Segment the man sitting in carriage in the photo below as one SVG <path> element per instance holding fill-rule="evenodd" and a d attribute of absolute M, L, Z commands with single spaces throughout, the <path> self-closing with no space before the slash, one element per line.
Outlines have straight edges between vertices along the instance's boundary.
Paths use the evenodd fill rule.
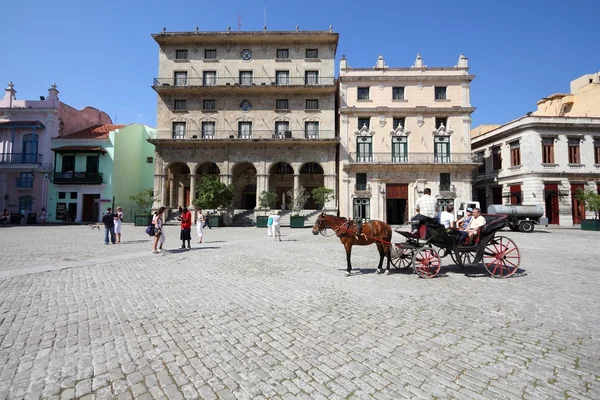
<path fill-rule="evenodd" d="M 464 240 L 468 235 L 468 244 L 472 243 L 474 236 L 478 233 L 478 229 L 486 224 L 486 220 L 481 214 L 481 210 L 478 208 L 473 208 L 473 215 L 466 229 L 459 232 L 458 242 L 460 243 L 464 242 Z"/>

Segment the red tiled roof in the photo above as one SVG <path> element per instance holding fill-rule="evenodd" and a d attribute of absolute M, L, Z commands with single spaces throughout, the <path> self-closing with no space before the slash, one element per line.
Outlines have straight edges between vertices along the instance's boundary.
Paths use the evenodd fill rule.
<path fill-rule="evenodd" d="M 104 148 L 95 146 L 64 146 L 60 147 L 52 148 L 51 150 L 59 153 L 64 152 L 97 152 L 106 153 L 106 150 Z"/>
<path fill-rule="evenodd" d="M 105 125 L 95 125 L 73 133 L 66 135 L 57 137 L 54 139 L 105 139 L 109 137 L 109 132 L 119 129 L 127 125 L 121 125 L 107 124 Z"/>
<path fill-rule="evenodd" d="M 0 127 L 5 126 L 33 126 L 44 127 L 44 125 L 39 121 L 9 121 L 5 122 L 0 122 Z"/>

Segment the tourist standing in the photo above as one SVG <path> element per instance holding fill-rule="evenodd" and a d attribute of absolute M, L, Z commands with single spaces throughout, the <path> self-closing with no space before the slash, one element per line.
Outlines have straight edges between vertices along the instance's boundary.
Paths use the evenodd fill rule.
<path fill-rule="evenodd" d="M 153 241 L 153 253 L 159 253 L 159 250 L 162 251 L 165 240 L 165 235 L 163 229 L 163 214 L 167 207 L 161 206 L 155 213 L 153 217 L 152 224 L 154 228 L 155 235 Z"/>
<path fill-rule="evenodd" d="M 123 208 L 119 207 L 117 209 L 114 228 L 117 240 L 117 244 L 121 242 L 121 230 L 123 219 L 123 214 L 122 209 Z"/>
<path fill-rule="evenodd" d="M 104 239 L 105 245 L 109 245 L 109 233 L 110 235 L 110 241 L 113 245 L 116 242 L 114 228 L 116 216 L 112 211 L 112 207 L 108 207 L 106 213 L 102 216 L 102 221 L 105 227 L 105 237 Z"/>
<path fill-rule="evenodd" d="M 5 210 L 4 208 L 0 217 L 0 225 L 3 226 L 7 225 L 10 221 L 10 215 L 7 210 L 6 207 Z"/>
<path fill-rule="evenodd" d="M 268 236 L 270 237 L 272 236 L 273 224 L 273 213 L 275 212 L 271 212 L 268 218 L 267 224 L 267 228 Z"/>
<path fill-rule="evenodd" d="M 205 222 L 205 218 L 201 208 L 196 209 L 196 226 L 198 239 L 198 243 L 202 243 L 203 241 L 203 227 Z"/>
<path fill-rule="evenodd" d="M 187 248 L 191 250 L 191 235 L 192 215 L 185 206 L 182 211 L 181 218 L 181 225 L 180 223 L 181 228 L 180 239 L 182 242 L 181 250 L 186 248 L 185 243 L 187 240 Z"/>
<path fill-rule="evenodd" d="M 274 241 L 281 241 L 280 225 L 281 215 L 280 217 L 279 212 L 277 209 L 272 216 L 272 230 Z"/>
<path fill-rule="evenodd" d="M 26 207 L 24 207 L 21 214 L 21 225 L 25 225 L 27 224 L 30 212 L 28 208 Z"/>
<path fill-rule="evenodd" d="M 42 206 L 39 219 L 41 224 L 44 225 L 46 224 L 47 216 L 46 209 L 43 207 Z"/>

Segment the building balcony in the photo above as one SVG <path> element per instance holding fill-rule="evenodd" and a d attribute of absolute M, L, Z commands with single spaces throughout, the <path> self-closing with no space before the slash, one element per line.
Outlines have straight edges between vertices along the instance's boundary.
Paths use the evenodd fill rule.
<path fill-rule="evenodd" d="M 356 183 L 354 187 L 354 193 L 356 197 L 371 197 L 372 193 L 371 187 L 369 184 L 363 183 Z"/>
<path fill-rule="evenodd" d="M 444 155 L 438 155 L 430 153 L 409 153 L 406 155 L 393 155 L 390 153 L 371 153 L 367 154 L 363 153 L 352 152 L 349 154 L 350 164 L 400 164 L 412 165 L 435 164 L 461 164 L 474 166 L 478 164 L 477 157 L 472 153 L 455 153 Z"/>
<path fill-rule="evenodd" d="M 255 77 L 250 78 L 228 77 L 206 78 L 194 77 L 183 78 L 154 78 L 152 88 L 159 93 L 188 92 L 212 92 L 216 91 L 239 92 L 246 92 L 250 91 L 257 92 L 269 91 L 280 92 L 331 92 L 335 91 L 335 77 L 329 77 Z"/>
<path fill-rule="evenodd" d="M 29 189 L 33 188 L 33 178 L 20 178 L 20 177 L 15 179 L 15 188 L 22 189 Z"/>
<path fill-rule="evenodd" d="M 42 154 L 35 154 L 13 153 L 0 153 L 0 164 L 41 164 L 42 158 Z"/>
<path fill-rule="evenodd" d="M 205 140 L 227 140 L 231 139 L 240 140 L 254 140 L 258 139 L 281 140 L 308 140 L 331 139 L 335 139 L 335 131 L 331 130 L 305 131 L 307 130 L 287 130 L 283 131 L 265 130 L 238 131 L 232 130 L 200 131 L 198 130 L 188 130 L 184 132 L 164 131 L 157 131 L 157 139 L 171 139 L 184 141 Z"/>
<path fill-rule="evenodd" d="M 94 184 L 98 185 L 103 183 L 102 173 L 82 172 L 55 172 L 53 180 L 54 184 Z"/>

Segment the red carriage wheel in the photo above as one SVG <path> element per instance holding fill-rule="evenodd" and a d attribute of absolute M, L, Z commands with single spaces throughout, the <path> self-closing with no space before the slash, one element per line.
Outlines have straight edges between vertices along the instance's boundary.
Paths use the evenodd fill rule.
<path fill-rule="evenodd" d="M 437 251 L 431 248 L 423 248 L 415 251 L 413 255 L 412 261 L 414 270 L 420 277 L 425 278 L 431 278 L 435 277 L 439 273 L 441 266 L 441 260 Z"/>
<path fill-rule="evenodd" d="M 490 239 L 485 248 L 483 256 L 483 262 L 488 272 L 492 277 L 499 278 L 506 278 L 511 276 L 517 271 L 520 264 L 520 252 L 516 244 L 509 238 L 501 236 L 497 236 Z"/>

